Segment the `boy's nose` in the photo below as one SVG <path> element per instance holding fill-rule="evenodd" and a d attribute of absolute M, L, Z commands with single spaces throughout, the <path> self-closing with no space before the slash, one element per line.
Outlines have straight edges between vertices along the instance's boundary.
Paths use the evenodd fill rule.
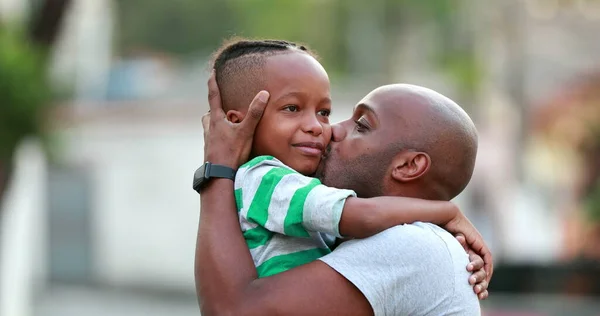
<path fill-rule="evenodd" d="M 307 116 L 304 121 L 303 124 L 303 131 L 307 133 L 313 134 L 314 136 L 318 136 L 322 134 L 323 132 L 323 128 L 320 121 L 318 120 L 316 116 Z"/>

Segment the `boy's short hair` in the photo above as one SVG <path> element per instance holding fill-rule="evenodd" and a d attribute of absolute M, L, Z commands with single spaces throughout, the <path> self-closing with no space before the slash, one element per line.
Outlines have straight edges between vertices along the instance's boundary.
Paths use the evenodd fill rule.
<path fill-rule="evenodd" d="M 316 55 L 306 47 L 295 43 L 281 40 L 253 40 L 234 38 L 224 43 L 214 54 L 212 65 L 221 94 L 223 108 L 225 112 L 232 110 L 244 111 L 258 92 L 266 88 L 263 72 L 267 58 L 273 55 L 294 52 L 304 52 L 316 58 Z"/>

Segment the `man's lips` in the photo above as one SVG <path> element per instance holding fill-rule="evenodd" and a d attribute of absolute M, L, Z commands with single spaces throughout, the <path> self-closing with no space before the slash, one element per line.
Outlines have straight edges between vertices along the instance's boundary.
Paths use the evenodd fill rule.
<path fill-rule="evenodd" d="M 323 154 L 324 150 L 325 149 L 323 144 L 318 142 L 302 142 L 304 143 L 299 143 L 291 145 L 297 148 L 302 152 L 307 155 L 314 156 L 320 156 Z"/>

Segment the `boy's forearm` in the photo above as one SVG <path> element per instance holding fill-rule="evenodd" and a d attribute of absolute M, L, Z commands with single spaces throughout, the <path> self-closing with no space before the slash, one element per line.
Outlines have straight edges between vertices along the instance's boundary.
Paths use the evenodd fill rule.
<path fill-rule="evenodd" d="M 377 197 L 368 199 L 354 198 L 348 198 L 344 206 L 339 226 L 340 234 L 344 236 L 359 238 L 363 238 L 371 236 L 391 227 L 403 224 L 416 222 L 417 221 L 428 222 L 439 225 L 443 225 L 447 223 L 456 216 L 459 210 L 453 203 L 445 201 L 432 201 L 414 198 L 396 197 Z"/>

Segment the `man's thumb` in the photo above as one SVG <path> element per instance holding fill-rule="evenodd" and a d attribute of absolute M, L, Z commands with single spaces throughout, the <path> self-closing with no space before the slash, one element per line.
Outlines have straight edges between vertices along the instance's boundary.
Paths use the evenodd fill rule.
<path fill-rule="evenodd" d="M 245 128 L 255 129 L 263 114 L 269 99 L 270 95 L 266 90 L 261 90 L 255 97 L 251 103 L 249 108 L 248 113 L 242 123 Z"/>

